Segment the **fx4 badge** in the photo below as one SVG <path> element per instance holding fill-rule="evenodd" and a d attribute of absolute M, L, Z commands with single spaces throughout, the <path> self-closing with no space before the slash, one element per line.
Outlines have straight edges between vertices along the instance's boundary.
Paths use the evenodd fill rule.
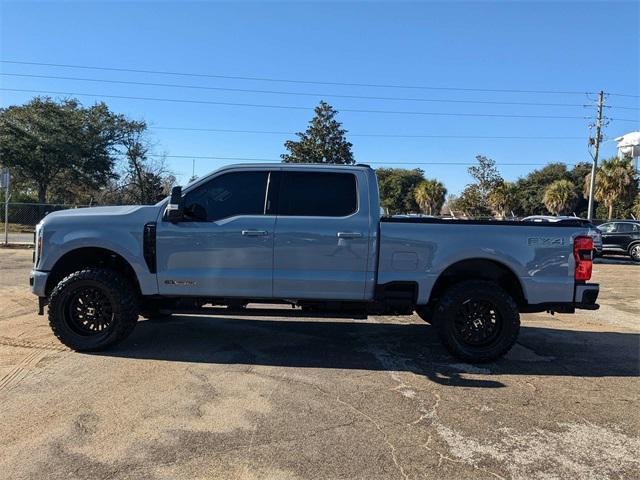
<path fill-rule="evenodd" d="M 164 283 L 168 285 L 174 285 L 191 286 L 195 286 L 196 282 L 195 281 L 185 280 L 165 280 Z"/>
<path fill-rule="evenodd" d="M 558 247 L 566 245 L 566 241 L 565 238 L 551 237 L 528 237 L 527 242 L 528 246 Z"/>

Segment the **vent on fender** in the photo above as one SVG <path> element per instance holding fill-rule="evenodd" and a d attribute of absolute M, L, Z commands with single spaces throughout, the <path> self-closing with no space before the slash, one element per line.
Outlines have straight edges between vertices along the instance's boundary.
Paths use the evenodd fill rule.
<path fill-rule="evenodd" d="M 143 255 L 146 263 L 151 274 L 152 273 L 156 273 L 156 222 L 151 222 L 144 225 L 143 242 Z"/>

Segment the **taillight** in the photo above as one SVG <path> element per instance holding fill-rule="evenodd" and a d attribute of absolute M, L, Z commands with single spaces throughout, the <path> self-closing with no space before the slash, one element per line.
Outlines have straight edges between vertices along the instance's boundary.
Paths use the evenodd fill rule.
<path fill-rule="evenodd" d="M 573 251 L 576 264 L 575 269 L 575 280 L 585 281 L 590 279 L 592 274 L 592 264 L 593 238 L 586 236 L 575 237 Z"/>

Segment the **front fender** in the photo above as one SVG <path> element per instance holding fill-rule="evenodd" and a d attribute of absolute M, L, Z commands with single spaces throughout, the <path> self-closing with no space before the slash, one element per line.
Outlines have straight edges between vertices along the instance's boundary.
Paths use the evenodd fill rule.
<path fill-rule="evenodd" d="M 59 229 L 44 229 L 42 256 L 37 269 L 41 271 L 51 271 L 59 260 L 65 255 L 78 249 L 85 248 L 101 248 L 116 253 L 129 263 L 135 273 L 143 295 L 158 294 L 156 275 L 149 272 L 148 268 L 144 260 L 142 248 L 143 240 L 143 230 L 137 231 L 113 230 L 103 228 L 93 227 L 91 228 L 76 228 L 66 231 Z"/>

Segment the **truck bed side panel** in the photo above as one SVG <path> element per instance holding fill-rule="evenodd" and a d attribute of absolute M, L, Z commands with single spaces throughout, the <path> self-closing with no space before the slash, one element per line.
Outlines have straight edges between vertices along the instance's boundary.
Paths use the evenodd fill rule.
<path fill-rule="evenodd" d="M 442 272 L 448 267 L 458 262 L 470 259 L 484 259 L 493 261 L 508 267 L 519 279 L 525 298 L 529 304 L 549 302 L 573 302 L 575 262 L 572 251 L 573 237 L 585 233 L 584 228 L 576 227 L 549 228 L 532 225 L 499 225 L 466 224 L 381 222 L 380 231 L 380 253 L 378 279 L 380 284 L 396 281 L 416 281 L 419 287 L 418 304 L 427 304 L 433 286 Z"/>

